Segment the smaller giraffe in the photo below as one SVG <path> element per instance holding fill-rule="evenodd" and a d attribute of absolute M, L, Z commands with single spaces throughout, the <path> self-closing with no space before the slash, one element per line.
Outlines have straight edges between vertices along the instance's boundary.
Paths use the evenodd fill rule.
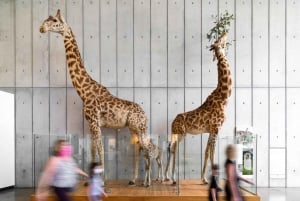
<path fill-rule="evenodd" d="M 207 133 L 209 134 L 209 136 L 205 151 L 205 157 L 201 175 L 202 184 L 208 184 L 207 180 L 205 176 L 208 160 L 210 160 L 212 166 L 214 163 L 215 148 L 218 135 L 225 119 L 225 108 L 231 95 L 232 83 L 230 68 L 229 63 L 226 57 L 224 49 L 226 48 L 227 33 L 225 32 L 215 41 L 210 50 L 214 52 L 214 60 L 218 60 L 217 66 L 218 68 L 218 82 L 217 86 L 200 107 L 177 115 L 173 121 L 171 126 L 172 134 L 172 140 L 168 150 L 170 152 L 168 158 L 165 171 L 165 177 L 167 181 L 169 180 L 168 173 L 171 161 L 172 159 L 172 178 L 173 184 L 176 184 L 175 173 L 175 166 L 178 147 L 180 141 L 188 134 L 197 135 Z"/>
<path fill-rule="evenodd" d="M 156 145 L 152 143 L 150 137 L 148 136 L 142 136 L 139 143 L 140 145 L 140 149 L 143 153 L 143 154 L 145 161 L 145 177 L 143 185 L 146 187 L 152 186 L 151 185 L 151 178 L 150 174 L 151 172 L 151 168 L 152 160 L 155 158 L 158 166 L 158 176 L 156 180 L 157 181 L 161 182 L 164 180 L 163 175 L 162 153 L 162 150 Z"/>

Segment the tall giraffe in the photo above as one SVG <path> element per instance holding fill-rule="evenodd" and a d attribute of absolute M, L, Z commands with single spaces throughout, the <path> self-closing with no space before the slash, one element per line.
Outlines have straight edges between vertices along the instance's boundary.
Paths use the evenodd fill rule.
<path fill-rule="evenodd" d="M 184 138 L 187 133 L 195 135 L 205 133 L 209 133 L 209 137 L 206 148 L 205 153 L 204 168 L 203 166 L 201 177 L 202 182 L 206 184 L 207 182 L 205 177 L 206 169 L 208 159 L 209 157 L 212 165 L 214 162 L 214 158 L 215 146 L 218 134 L 221 127 L 225 119 L 225 114 L 224 110 L 229 98 L 231 94 L 232 82 L 230 69 L 228 61 L 225 55 L 224 50 L 226 45 L 227 33 L 223 33 L 215 42 L 212 46 L 210 50 L 214 50 L 214 60 L 217 59 L 218 61 L 217 65 L 218 67 L 218 84 L 215 90 L 210 94 L 202 105 L 196 109 L 191 111 L 179 114 L 175 118 L 172 123 L 172 140 L 170 146 L 170 153 L 168 158 L 167 165 L 165 171 L 165 177 L 168 181 L 168 173 L 170 162 L 173 156 L 172 173 L 172 178 L 173 184 L 176 184 L 175 175 L 175 164 L 177 151 L 177 147 L 180 141 Z"/>
<path fill-rule="evenodd" d="M 49 16 L 40 27 L 40 32 L 45 33 L 48 31 L 58 33 L 63 36 L 67 62 L 70 75 L 73 85 L 83 102 L 83 109 L 86 120 L 88 121 L 91 134 L 91 147 L 92 161 L 96 161 L 96 153 L 98 153 L 101 163 L 104 167 L 104 153 L 101 130 L 102 127 L 118 129 L 119 128 L 128 127 L 132 136 L 133 137 L 138 139 L 146 133 L 147 127 L 147 118 L 145 113 L 141 107 L 136 103 L 118 98 L 114 96 L 102 85 L 91 78 L 85 69 L 80 54 L 75 37 L 69 25 L 65 21 L 59 9 L 55 17 Z M 128 183 L 133 186 L 138 175 L 138 169 L 140 149 L 138 144 L 135 142 L 135 161 L 134 174 L 132 180 Z"/>

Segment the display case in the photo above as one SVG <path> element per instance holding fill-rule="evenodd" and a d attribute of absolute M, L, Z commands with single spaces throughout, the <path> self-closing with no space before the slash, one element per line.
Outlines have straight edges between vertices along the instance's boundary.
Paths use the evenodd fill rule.
<path fill-rule="evenodd" d="M 189 191 L 193 191 L 207 195 L 207 185 L 202 185 L 201 177 L 201 173 L 203 166 L 206 145 L 208 138 L 208 134 L 198 135 L 188 135 L 180 142 L 177 150 L 175 172 L 176 184 L 172 184 L 172 181 L 168 181 L 160 182 L 155 180 L 158 175 L 158 166 L 155 158 L 152 159 L 151 170 L 151 174 L 152 182 L 150 187 L 143 186 L 145 174 L 145 162 L 143 153 L 140 154 L 138 172 L 138 176 L 134 187 L 129 186 L 128 182 L 132 179 L 134 171 L 135 150 L 133 141 L 129 135 L 103 135 L 105 155 L 105 169 L 103 177 L 105 181 L 104 185 L 107 192 L 113 195 L 126 195 L 130 192 L 135 195 L 169 195 L 173 196 L 184 195 Z M 228 137 L 220 136 L 217 140 L 215 155 L 215 163 L 218 163 L 220 167 L 219 182 L 222 189 L 226 178 L 224 167 L 225 159 L 225 149 L 228 144 L 235 144 L 238 155 L 236 162 L 238 174 L 244 177 L 256 184 L 256 136 L 248 130 L 247 131 L 237 130 L 235 136 Z M 88 172 L 89 164 L 91 160 L 91 150 L 90 148 L 91 140 L 89 135 L 72 134 L 64 135 L 46 135 L 36 134 L 34 138 L 34 177 L 35 185 L 37 185 L 38 179 L 46 161 L 52 153 L 54 142 L 59 139 L 64 139 L 72 144 L 74 152 L 73 156 L 79 167 Z M 163 172 L 164 173 L 168 157 L 170 153 L 168 141 L 161 140 L 161 135 L 157 134 L 151 134 L 151 142 L 160 148 L 162 154 Z M 251 186 L 241 182 L 241 187 L 249 194 L 256 194 L 256 185 Z M 211 166 L 210 162 L 208 161 L 206 176 L 209 182 Z M 169 175 L 171 178 L 172 163 L 169 169 Z"/>

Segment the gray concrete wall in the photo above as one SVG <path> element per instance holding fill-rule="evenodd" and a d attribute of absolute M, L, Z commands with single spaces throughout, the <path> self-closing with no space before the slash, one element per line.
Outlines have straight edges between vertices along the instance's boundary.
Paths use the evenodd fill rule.
<path fill-rule="evenodd" d="M 212 26 L 212 16 L 227 10 L 236 17 L 230 32 L 229 40 L 236 40 L 229 48 L 228 58 L 231 65 L 234 87 L 226 112 L 227 118 L 219 136 L 232 136 L 235 125 L 251 125 L 258 132 L 258 186 L 300 186 L 300 163 L 294 154 L 299 152 L 300 139 L 297 135 L 298 117 L 300 110 L 300 72 L 298 56 L 298 48 L 300 44 L 300 2 L 291 0 L 211 0 L 100 0 L 51 0 L 47 1 L 29 0 L 0 0 L 0 89 L 14 91 L 16 96 L 16 182 L 18 187 L 33 186 L 51 145 L 55 135 L 75 134 L 83 136 L 89 134 L 88 127 L 82 115 L 82 103 L 72 87 L 66 65 L 62 37 L 55 34 L 41 34 L 37 31 L 42 21 L 59 8 L 74 32 L 87 70 L 93 78 L 109 88 L 113 94 L 139 103 L 147 113 L 149 120 L 149 132 L 159 137 L 161 147 L 167 141 L 171 122 L 178 113 L 198 107 L 217 84 L 217 64 L 212 62 L 212 53 L 205 48 L 208 44 L 206 34 Z M 117 149 L 114 154 L 119 153 L 116 160 L 109 159 L 110 173 L 111 178 L 130 178 L 133 158 L 125 159 L 132 154 L 128 131 L 124 128 L 118 131 L 104 129 L 105 143 L 115 143 Z M 201 136 L 187 136 L 180 149 L 182 155 L 179 161 L 181 178 L 199 178 L 207 135 Z M 36 134 L 48 136 L 48 139 L 36 137 Z M 279 166 L 278 161 L 285 165 Z"/>

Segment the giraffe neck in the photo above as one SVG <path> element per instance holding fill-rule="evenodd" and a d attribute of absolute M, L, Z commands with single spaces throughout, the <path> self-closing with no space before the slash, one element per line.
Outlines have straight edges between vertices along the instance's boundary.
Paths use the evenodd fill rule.
<path fill-rule="evenodd" d="M 224 52 L 224 50 L 222 47 L 218 47 L 216 48 L 215 49 L 215 55 L 218 61 L 218 65 L 217 63 L 218 69 L 218 83 L 217 87 L 215 91 L 216 91 L 222 95 L 223 100 L 227 101 L 231 94 L 232 85 L 231 74 L 229 64 Z"/>
<path fill-rule="evenodd" d="M 103 87 L 100 85 L 95 81 L 91 78 L 84 67 L 83 63 L 78 47 L 75 37 L 70 27 L 66 25 L 67 26 L 63 34 L 64 39 L 64 43 L 66 55 L 66 58 L 70 75 L 72 82 L 72 83 L 78 94 L 81 98 L 83 101 L 85 98 L 85 93 L 89 90 L 85 90 L 86 87 L 89 86 L 93 85 Z"/>

